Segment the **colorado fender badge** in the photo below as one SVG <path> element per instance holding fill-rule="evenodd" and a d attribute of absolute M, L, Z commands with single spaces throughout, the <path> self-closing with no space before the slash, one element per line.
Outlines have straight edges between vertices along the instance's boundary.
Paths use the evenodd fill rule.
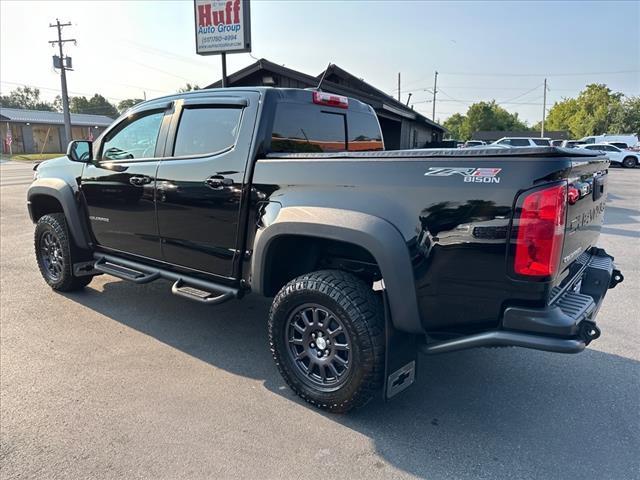
<path fill-rule="evenodd" d="M 446 177 L 460 175 L 465 183 L 500 183 L 500 178 L 498 175 L 502 168 L 485 168 L 463 167 L 430 167 L 428 171 L 424 174 L 425 176 Z"/>

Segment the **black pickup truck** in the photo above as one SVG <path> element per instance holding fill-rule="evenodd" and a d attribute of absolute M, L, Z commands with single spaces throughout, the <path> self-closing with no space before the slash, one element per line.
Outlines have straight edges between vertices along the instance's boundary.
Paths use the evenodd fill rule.
<path fill-rule="evenodd" d="M 608 161 L 596 153 L 574 149 L 536 148 L 385 151 L 375 111 L 359 101 L 319 91 L 246 87 L 192 92 L 143 102 L 124 114 L 94 142 L 72 141 L 66 156 L 40 164 L 28 193 L 28 208 L 35 227 L 35 247 L 38 265 L 46 282 L 57 291 L 81 290 L 97 274 L 108 274 L 139 284 L 161 279 L 172 280 L 172 293 L 211 306 L 252 293 L 274 298 L 268 320 L 269 341 L 276 364 L 290 387 L 310 404 L 339 413 L 365 403 L 379 391 L 388 399 L 411 384 L 415 378 L 417 353 L 434 354 L 476 347 L 516 346 L 563 353 L 579 352 L 601 333 L 594 320 L 607 290 L 624 279 L 609 255 L 596 246 L 605 208 Z"/>

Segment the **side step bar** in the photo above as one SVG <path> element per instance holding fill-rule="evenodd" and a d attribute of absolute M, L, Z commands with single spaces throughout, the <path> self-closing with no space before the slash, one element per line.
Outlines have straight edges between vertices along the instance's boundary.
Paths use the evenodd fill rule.
<path fill-rule="evenodd" d="M 578 353 L 584 350 L 586 345 L 584 341 L 580 339 L 564 339 L 514 332 L 500 330 L 496 330 L 457 338 L 453 339 L 424 344 L 420 345 L 420 351 L 424 354 L 430 355 L 462 350 L 478 347 L 491 347 L 514 346 L 560 353 Z"/>
<path fill-rule="evenodd" d="M 175 281 L 171 290 L 173 294 L 209 305 L 217 305 L 234 298 L 239 298 L 242 293 L 239 289 L 159 268 L 153 267 L 129 260 L 113 256 L 108 254 L 96 253 L 94 266 L 95 270 L 138 284 L 148 283 L 160 278 Z"/>

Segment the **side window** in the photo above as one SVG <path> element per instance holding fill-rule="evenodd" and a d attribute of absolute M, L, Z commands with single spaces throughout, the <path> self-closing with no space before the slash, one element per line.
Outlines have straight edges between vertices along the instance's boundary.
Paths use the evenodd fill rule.
<path fill-rule="evenodd" d="M 323 152 L 346 151 L 346 119 L 345 114 L 331 112 L 322 110 L 314 105 L 305 105 L 281 103 L 277 107 L 275 116 L 271 142 L 271 152 Z"/>
<path fill-rule="evenodd" d="M 155 112 L 133 120 L 124 126 L 108 136 L 105 140 L 102 147 L 102 158 L 110 160 L 132 159 L 145 158 L 153 158 L 155 154 L 156 145 L 160 128 L 164 114 L 164 112 Z"/>
<path fill-rule="evenodd" d="M 601 147 L 593 145 L 588 145 L 584 147 L 585 149 L 599 151 L 597 150 L 601 150 Z"/>
<path fill-rule="evenodd" d="M 503 139 L 505 140 L 501 140 L 497 143 L 499 144 L 504 145 L 511 145 L 511 140 L 507 139 Z"/>
<path fill-rule="evenodd" d="M 549 146 L 551 145 L 549 141 L 550 140 L 542 139 L 533 139 L 533 143 L 538 146 Z M 559 142 L 558 144 L 554 143 L 554 145 L 559 145 Z"/>
<path fill-rule="evenodd" d="M 383 149 L 383 144 L 381 131 L 375 114 L 370 114 L 358 112 L 350 112 L 348 115 L 348 151 L 374 151 Z M 413 139 L 414 147 L 418 145 L 415 130 L 413 132 Z"/>
<path fill-rule="evenodd" d="M 511 145 L 514 146 L 530 146 L 530 141 L 527 139 L 511 139 Z"/>
<path fill-rule="evenodd" d="M 235 144 L 241 120 L 242 108 L 210 107 L 199 107 L 197 108 L 185 108 L 182 112 L 177 132 L 174 149 L 173 156 L 185 156 L 215 153 L 231 147 Z"/>

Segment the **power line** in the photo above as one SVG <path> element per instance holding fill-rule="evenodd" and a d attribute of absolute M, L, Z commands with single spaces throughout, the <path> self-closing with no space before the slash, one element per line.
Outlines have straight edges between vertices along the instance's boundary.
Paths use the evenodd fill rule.
<path fill-rule="evenodd" d="M 512 98 L 508 99 L 504 101 L 497 101 L 496 103 L 500 104 L 501 103 L 507 103 L 517 99 L 523 97 L 532 92 L 543 86 L 542 84 L 540 84 L 527 91 Z M 546 79 L 544 84 L 546 90 Z"/>
<path fill-rule="evenodd" d="M 34 88 L 41 90 L 52 91 L 57 92 L 60 90 L 58 89 L 29 84 L 19 82 L 15 82 L 0 80 L 0 84 L 5 84 L 19 86 Z M 85 96 L 92 96 L 98 92 L 91 93 L 72 91 L 68 91 L 69 94 Z M 110 100 L 121 101 L 126 99 L 113 97 L 102 95 L 105 99 L 106 98 Z"/>
<path fill-rule="evenodd" d="M 136 61 L 128 58 L 124 58 L 124 60 L 129 62 L 143 67 L 152 70 L 183 80 L 187 82 L 193 82 L 193 79 L 191 78 L 184 77 L 168 71 Z"/>
<path fill-rule="evenodd" d="M 622 71 L 594 72 L 566 73 L 488 73 L 466 72 L 441 72 L 446 75 L 461 76 L 498 76 L 505 77 L 503 76 L 520 77 L 548 77 L 571 76 L 598 75 L 628 74 L 633 73 L 639 73 L 640 70 L 624 70 Z"/>

